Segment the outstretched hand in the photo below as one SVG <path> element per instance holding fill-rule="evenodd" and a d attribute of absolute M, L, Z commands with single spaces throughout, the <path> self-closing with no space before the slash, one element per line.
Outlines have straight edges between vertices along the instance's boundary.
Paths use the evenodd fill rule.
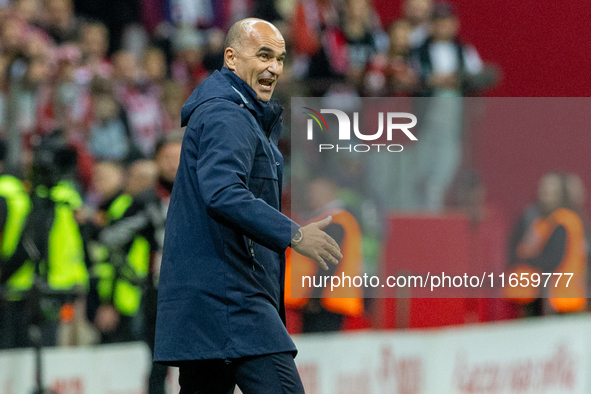
<path fill-rule="evenodd" d="M 303 236 L 302 241 L 291 247 L 297 252 L 316 261 L 323 270 L 328 270 L 327 261 L 335 265 L 337 265 L 342 256 L 339 246 L 335 240 L 322 230 L 332 222 L 332 216 L 328 216 L 327 218 L 304 226 L 300 229 Z"/>

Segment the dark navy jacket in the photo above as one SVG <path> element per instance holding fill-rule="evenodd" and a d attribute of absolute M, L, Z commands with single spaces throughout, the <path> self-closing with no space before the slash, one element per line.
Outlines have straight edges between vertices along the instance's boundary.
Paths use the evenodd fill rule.
<path fill-rule="evenodd" d="M 160 277 L 154 360 L 172 365 L 181 360 L 231 358 L 297 350 L 284 326 L 283 294 L 285 251 L 299 226 L 280 212 L 280 204 L 283 158 L 276 145 L 282 126 L 281 116 L 282 108 L 275 102 L 264 103 L 257 100 L 255 91 L 226 67 L 220 72 L 216 71 L 196 88 L 183 107 L 182 118 L 187 127 L 183 142 L 180 164 L 174 185 L 168 212 Z"/>

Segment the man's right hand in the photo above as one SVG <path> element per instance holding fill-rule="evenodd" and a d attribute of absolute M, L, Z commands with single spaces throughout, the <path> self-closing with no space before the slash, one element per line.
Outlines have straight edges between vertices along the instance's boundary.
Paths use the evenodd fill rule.
<path fill-rule="evenodd" d="M 341 253 L 340 248 L 336 241 L 322 230 L 332 222 L 332 215 L 320 221 L 309 224 L 300 228 L 303 236 L 302 240 L 291 247 L 297 252 L 316 261 L 324 270 L 328 270 L 327 261 L 337 266 L 339 260 L 343 257 Z"/>

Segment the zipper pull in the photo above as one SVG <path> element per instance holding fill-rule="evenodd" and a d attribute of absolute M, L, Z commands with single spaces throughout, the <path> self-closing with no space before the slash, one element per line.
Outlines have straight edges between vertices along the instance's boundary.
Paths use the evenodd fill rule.
<path fill-rule="evenodd" d="M 253 241 L 250 238 L 249 241 L 249 248 L 252 259 L 254 260 L 255 256 Z M 253 272 L 255 269 L 255 265 L 253 260 L 253 264 L 252 266 Z"/>

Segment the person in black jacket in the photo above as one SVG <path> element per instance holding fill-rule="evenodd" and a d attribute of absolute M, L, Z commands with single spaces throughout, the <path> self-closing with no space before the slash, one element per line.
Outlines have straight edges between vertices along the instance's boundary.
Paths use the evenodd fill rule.
<path fill-rule="evenodd" d="M 475 49 L 471 46 L 464 44 L 458 37 L 459 21 L 451 4 L 443 2 L 436 4 L 433 10 L 431 36 L 413 53 L 413 62 L 420 81 L 420 95 L 430 98 L 421 102 L 422 118 L 420 133 L 420 142 L 413 151 L 417 167 L 413 170 L 414 180 L 413 192 L 405 208 L 440 210 L 444 208 L 445 198 L 462 160 L 462 148 L 463 124 L 465 115 L 463 98 L 472 90 L 474 82 L 483 71 L 483 63 Z"/>

